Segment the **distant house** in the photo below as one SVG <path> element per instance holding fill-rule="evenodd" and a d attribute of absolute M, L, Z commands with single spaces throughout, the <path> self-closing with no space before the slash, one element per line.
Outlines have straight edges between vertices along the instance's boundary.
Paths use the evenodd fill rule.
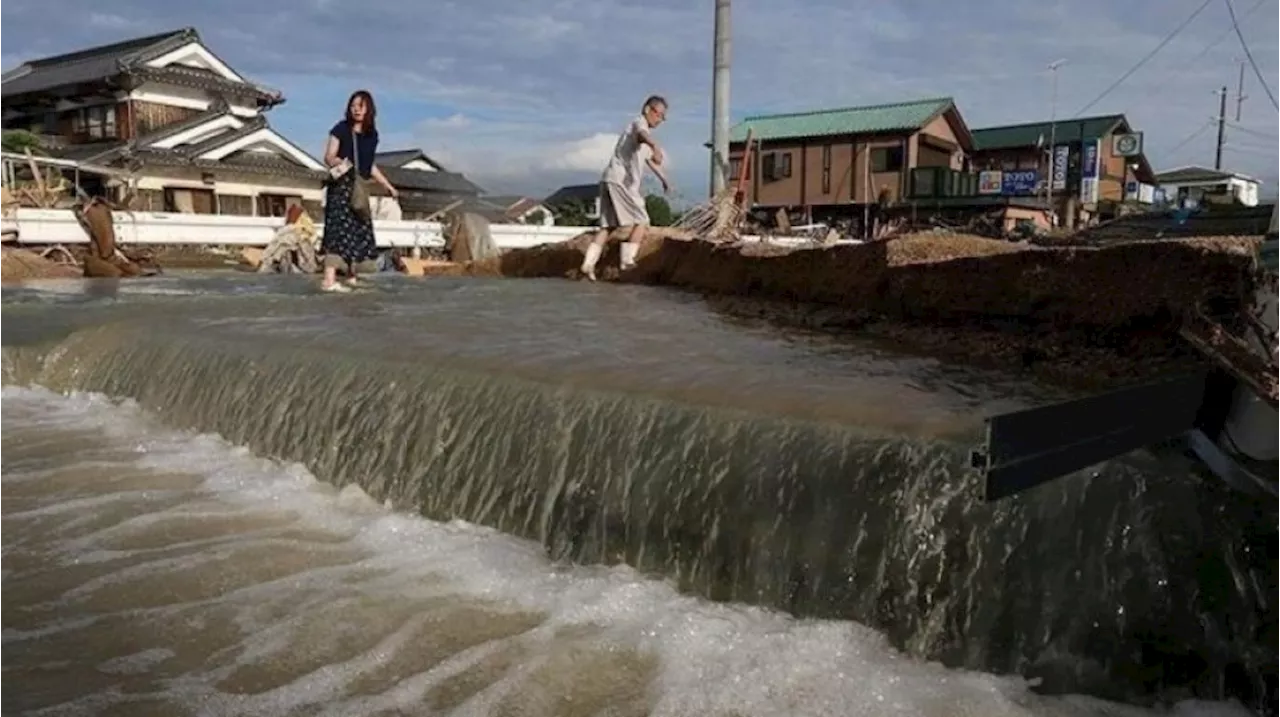
<path fill-rule="evenodd" d="M 211 214 L 282 216 L 290 205 L 302 204 L 313 217 L 319 218 L 325 166 L 270 127 L 264 113 L 285 101 L 282 95 L 247 79 L 209 49 L 194 28 L 186 28 L 29 61 L 0 76 L 4 129 L 25 129 L 38 135 L 50 155 L 88 166 L 128 169 L 136 179 L 134 206 L 143 210 Z M 120 179 L 83 177 L 85 191 L 121 200 L 126 193 Z"/>
<path fill-rule="evenodd" d="M 448 172 L 448 170 L 441 164 L 427 155 L 420 149 L 405 149 L 386 151 L 377 153 L 375 158 L 380 167 L 394 167 L 411 170 Z"/>
<path fill-rule="evenodd" d="M 937 98 L 917 101 L 748 117 L 731 128 L 729 159 L 730 182 L 738 178 L 748 132 L 758 142 L 745 173 L 747 202 L 758 209 L 808 209 L 815 217 L 830 218 L 861 215 L 861 207 L 881 202 L 897 203 L 908 194 L 910 171 L 918 167 L 940 167 L 959 170 L 972 142 L 968 128 L 951 98 Z"/>
<path fill-rule="evenodd" d="M 468 208 L 484 191 L 460 173 L 450 171 L 418 149 L 379 152 L 375 157 L 375 162 L 390 183 L 398 190 L 402 219 L 422 219 L 449 208 L 461 209 Z"/>
<path fill-rule="evenodd" d="M 481 198 L 487 203 L 501 208 L 503 215 L 507 221 L 522 224 L 553 225 L 555 221 L 555 216 L 551 209 L 538 200 L 519 195 L 492 195 Z"/>
<path fill-rule="evenodd" d="M 562 213 L 564 207 L 575 204 L 582 206 L 585 210 L 585 219 L 592 221 L 598 220 L 600 215 L 600 206 L 599 195 L 600 187 L 599 183 L 576 185 L 567 185 L 560 188 L 543 200 L 541 204 L 547 207 L 558 216 Z"/>
<path fill-rule="evenodd" d="M 1054 147 L 1056 176 L 1052 184 L 1054 194 L 1063 199 L 1074 195 L 1085 207 L 1094 207 L 1098 202 L 1151 201 L 1155 175 L 1143 152 L 1142 134 L 1132 128 L 1123 113 L 1052 122 L 1044 121 L 973 129 L 972 169 L 1030 176 L 1030 181 L 1019 181 L 1028 194 L 1041 192 L 1048 181 L 1050 146 Z"/>
<path fill-rule="evenodd" d="M 1155 176 L 1156 183 L 1163 191 L 1168 200 L 1180 203 L 1185 199 L 1192 199 L 1198 202 L 1220 198 L 1247 206 L 1257 206 L 1259 199 L 1260 180 L 1238 173 L 1215 170 L 1197 166 L 1185 166 L 1161 172 Z"/>

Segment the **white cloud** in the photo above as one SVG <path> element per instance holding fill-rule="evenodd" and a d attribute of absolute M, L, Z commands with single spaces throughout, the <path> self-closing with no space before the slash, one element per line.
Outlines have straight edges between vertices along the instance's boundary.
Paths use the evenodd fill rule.
<path fill-rule="evenodd" d="M 467 116 L 461 113 L 455 113 L 446 117 L 440 118 L 431 118 L 424 120 L 420 123 L 420 128 L 424 131 L 430 131 L 434 130 L 441 131 L 460 130 L 471 126 L 472 122 Z"/>
<path fill-rule="evenodd" d="M 601 171 L 612 154 L 617 141 L 617 135 L 605 133 L 595 133 L 588 137 L 554 146 L 545 151 L 544 168 L 560 170 L 588 172 L 593 171 Z"/>
<path fill-rule="evenodd" d="M 139 25 L 137 21 L 128 19 L 119 15 L 107 13 L 92 12 L 87 15 L 87 21 L 90 26 L 114 30 L 130 29 Z"/>

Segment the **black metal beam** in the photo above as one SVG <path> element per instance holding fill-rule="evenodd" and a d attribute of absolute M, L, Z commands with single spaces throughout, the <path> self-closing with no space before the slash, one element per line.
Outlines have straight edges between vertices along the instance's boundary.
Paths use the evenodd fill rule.
<path fill-rule="evenodd" d="M 996 416 L 987 420 L 985 445 L 971 455 L 972 466 L 985 474 L 985 500 L 993 501 L 1018 493 L 1067 474 L 1160 441 L 1186 433 L 1200 423 L 1209 377 L 1208 371 L 1190 374 L 1095 396 Z"/>

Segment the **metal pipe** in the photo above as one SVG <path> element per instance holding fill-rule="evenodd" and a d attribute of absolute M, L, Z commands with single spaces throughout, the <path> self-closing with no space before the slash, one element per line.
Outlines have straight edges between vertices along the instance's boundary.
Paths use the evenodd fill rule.
<path fill-rule="evenodd" d="M 713 66 L 712 135 L 711 169 L 710 176 L 710 196 L 715 197 L 725 189 L 729 150 L 730 65 L 731 57 L 730 0 L 715 0 Z"/>

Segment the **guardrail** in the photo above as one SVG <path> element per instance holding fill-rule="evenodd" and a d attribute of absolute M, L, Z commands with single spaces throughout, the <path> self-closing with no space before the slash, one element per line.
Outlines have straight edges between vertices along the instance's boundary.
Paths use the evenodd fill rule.
<path fill-rule="evenodd" d="M 122 244 L 267 246 L 283 222 L 283 218 L 134 211 L 115 211 L 113 217 L 117 241 Z M 30 245 L 85 244 L 89 239 L 69 209 L 17 208 L 12 215 L 3 219 L 3 232 L 17 231 L 17 243 Z M 376 242 L 380 248 L 443 247 L 442 223 L 406 220 L 374 220 Z M 497 246 L 504 250 L 530 247 L 567 240 L 596 227 L 547 226 L 512 224 L 490 224 L 490 231 Z M 797 248 L 813 246 L 815 240 L 799 237 L 768 237 L 744 234 L 740 239 L 745 242 L 760 242 Z M 862 243 L 856 240 L 842 240 L 838 243 Z M 318 232 L 323 230 L 323 225 L 317 225 Z"/>
<path fill-rule="evenodd" d="M 223 245 L 266 246 L 283 223 L 283 218 L 131 211 L 118 211 L 113 213 L 117 241 L 123 244 L 180 245 Z M 19 244 L 83 244 L 89 239 L 70 210 L 56 209 L 18 208 L 11 217 L 4 218 L 5 230 L 17 229 Z M 442 225 L 437 222 L 390 220 L 374 220 L 375 234 L 379 248 L 439 247 L 443 245 Z M 524 248 L 568 239 L 590 229 L 586 227 L 492 224 L 490 228 L 495 243 L 502 249 Z"/>

